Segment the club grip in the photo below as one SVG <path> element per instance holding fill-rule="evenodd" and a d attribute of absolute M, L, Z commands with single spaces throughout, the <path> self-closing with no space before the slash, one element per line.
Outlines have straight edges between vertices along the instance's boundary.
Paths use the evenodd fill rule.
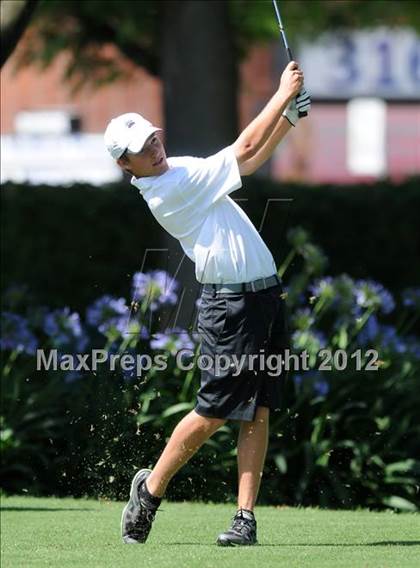
<path fill-rule="evenodd" d="M 288 56 L 289 62 L 293 60 L 293 58 L 291 50 L 288 46 L 286 49 L 286 51 Z M 299 111 L 298 114 L 299 118 L 303 118 L 307 116 L 309 114 L 305 111 Z"/>

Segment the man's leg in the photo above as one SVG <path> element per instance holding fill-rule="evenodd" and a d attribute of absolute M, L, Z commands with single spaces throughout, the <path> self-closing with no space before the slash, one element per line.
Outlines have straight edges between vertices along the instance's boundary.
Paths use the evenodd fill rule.
<path fill-rule="evenodd" d="M 146 487 L 151 494 L 159 497 L 163 496 L 170 480 L 176 473 L 194 454 L 202 445 L 221 426 L 227 421 L 225 419 L 209 418 L 200 416 L 193 410 L 182 419 L 175 428 L 165 448 L 153 469 L 151 474 L 147 477 Z"/>
<path fill-rule="evenodd" d="M 257 526 L 253 511 L 259 489 L 268 443 L 269 409 L 261 406 L 257 408 L 256 416 L 253 422 L 245 421 L 241 422 L 238 440 L 238 510 L 233 520 L 232 527 L 218 536 L 217 544 L 221 546 L 252 545 L 257 544 Z"/>
<path fill-rule="evenodd" d="M 254 422 L 248 422 L 242 421 L 240 428 L 238 439 L 238 509 L 242 508 L 252 511 L 256 501 L 259 489 L 268 445 L 269 425 L 269 408 L 265 407 L 258 407 Z"/>

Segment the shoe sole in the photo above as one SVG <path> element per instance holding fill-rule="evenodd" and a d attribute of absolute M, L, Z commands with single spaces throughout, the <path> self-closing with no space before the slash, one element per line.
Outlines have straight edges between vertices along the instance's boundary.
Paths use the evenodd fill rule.
<path fill-rule="evenodd" d="M 135 541 L 129 537 L 124 536 L 124 531 L 126 516 L 128 510 L 131 505 L 138 506 L 139 504 L 138 492 L 138 488 L 139 484 L 145 480 L 147 476 L 144 475 L 148 473 L 150 474 L 153 471 L 149 469 L 140 469 L 133 478 L 131 484 L 130 494 L 130 498 L 123 510 L 121 518 L 121 532 L 122 538 L 124 543 L 129 544 L 139 543 L 139 541 Z"/>
<path fill-rule="evenodd" d="M 231 541 L 227 539 L 222 539 L 218 538 L 216 542 L 217 545 L 220 546 L 229 547 L 248 546 L 258 545 L 258 540 L 253 543 L 236 543 Z"/>

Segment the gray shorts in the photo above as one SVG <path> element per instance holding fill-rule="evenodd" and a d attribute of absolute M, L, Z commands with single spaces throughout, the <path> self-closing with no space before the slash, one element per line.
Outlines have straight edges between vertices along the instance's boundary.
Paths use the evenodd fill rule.
<path fill-rule="evenodd" d="M 278 284 L 267 289 L 255 292 L 239 292 L 218 294 L 202 291 L 198 315 L 198 328 L 200 343 L 200 355 L 205 357 L 206 362 L 212 359 L 216 362 L 211 368 L 201 366 L 201 384 L 197 396 L 195 411 L 202 416 L 235 420 L 254 421 L 257 406 L 264 406 L 276 411 L 281 409 L 284 385 L 287 375 L 284 370 L 278 377 L 267 366 L 268 356 L 273 354 L 282 355 L 286 349 L 290 349 L 290 344 L 285 301 L 282 297 L 283 287 Z M 226 359 L 232 362 L 229 368 L 220 370 Z M 242 357 L 243 364 L 241 368 L 235 363 Z M 222 363 L 217 370 L 216 366 L 217 358 Z"/>

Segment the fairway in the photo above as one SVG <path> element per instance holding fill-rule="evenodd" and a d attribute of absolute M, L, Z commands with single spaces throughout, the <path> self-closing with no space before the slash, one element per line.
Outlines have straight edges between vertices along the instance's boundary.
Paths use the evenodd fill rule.
<path fill-rule="evenodd" d="M 162 503 L 148 541 L 145 545 L 123 545 L 120 540 L 120 514 L 124 504 L 106 501 L 20 497 L 3 497 L 1 518 L 2 530 L 2 567 L 58 566 L 109 567 L 139 566 L 146 568 L 183 566 L 204 568 L 280 566 L 301 568 L 306 567 L 390 568 L 419 566 L 420 552 L 420 516 L 416 514 L 404 514 L 340 511 L 267 507 L 256 507 L 258 528 L 259 546 L 242 548 L 220 548 L 214 544 L 217 534 L 227 528 L 235 511 L 233 506 L 192 503 Z"/>

